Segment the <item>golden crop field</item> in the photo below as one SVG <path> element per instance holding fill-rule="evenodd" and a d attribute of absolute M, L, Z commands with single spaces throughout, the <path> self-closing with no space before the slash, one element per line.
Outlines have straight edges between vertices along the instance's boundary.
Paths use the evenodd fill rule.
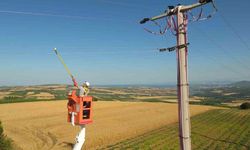
<path fill-rule="evenodd" d="M 67 101 L 52 101 L 48 102 L 34 102 L 26 103 L 4 104 L 0 105 L 0 120 L 2 121 L 5 132 L 15 143 L 20 149 L 29 150 L 33 149 L 36 150 L 45 150 L 54 149 L 58 150 L 67 149 L 71 149 L 71 147 L 74 142 L 75 137 L 79 130 L 79 127 L 72 127 L 66 120 L 67 109 L 66 108 Z M 85 145 L 85 149 L 95 149 L 101 146 L 112 144 L 125 139 L 130 138 L 161 127 L 171 123 L 177 122 L 177 104 L 159 103 L 135 102 L 115 102 L 113 101 L 109 102 L 99 101 L 94 103 L 94 123 L 87 125 L 87 135 Z M 191 114 L 193 115 L 201 113 L 214 108 L 215 107 L 204 106 L 200 106 L 191 106 Z"/>

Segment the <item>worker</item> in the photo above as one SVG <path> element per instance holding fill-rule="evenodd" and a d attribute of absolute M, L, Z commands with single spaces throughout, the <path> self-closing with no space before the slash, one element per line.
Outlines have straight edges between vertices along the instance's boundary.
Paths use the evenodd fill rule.
<path fill-rule="evenodd" d="M 77 96 L 83 97 L 88 95 L 89 91 L 89 89 L 90 83 L 86 81 L 84 82 L 82 86 L 78 86 L 78 84 L 74 78 L 72 76 L 72 80 L 74 84 L 74 86 L 78 88 Z M 75 126 L 74 119 L 75 121 L 75 116 L 77 113 L 72 110 L 69 109 L 72 109 L 73 102 L 71 105 L 70 102 L 72 101 L 69 101 L 68 106 L 69 113 L 71 114 L 71 123 L 74 127 Z M 89 112 L 84 111 L 83 114 L 83 116 L 89 116 L 88 112 L 89 114 Z"/>
<path fill-rule="evenodd" d="M 72 80 L 74 84 L 74 86 L 78 88 L 79 90 L 79 94 L 78 94 L 80 97 L 87 96 L 89 92 L 90 83 L 86 81 L 84 82 L 82 86 L 78 86 L 78 84 L 74 78 L 72 78 Z"/>
<path fill-rule="evenodd" d="M 86 81 L 83 83 L 82 87 L 80 88 L 82 92 L 79 93 L 84 93 L 82 95 L 87 96 L 89 94 L 89 86 L 90 86 L 90 83 Z M 81 95 L 81 94 L 80 94 Z"/>

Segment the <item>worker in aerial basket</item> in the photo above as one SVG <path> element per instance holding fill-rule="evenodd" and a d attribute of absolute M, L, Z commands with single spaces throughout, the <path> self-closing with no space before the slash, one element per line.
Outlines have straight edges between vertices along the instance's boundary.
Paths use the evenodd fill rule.
<path fill-rule="evenodd" d="M 74 84 L 74 86 L 78 88 L 79 90 L 79 95 L 80 97 L 87 96 L 89 92 L 90 83 L 86 81 L 84 82 L 82 86 L 78 86 L 78 84 L 74 78 L 72 78 L 72 80 Z"/>

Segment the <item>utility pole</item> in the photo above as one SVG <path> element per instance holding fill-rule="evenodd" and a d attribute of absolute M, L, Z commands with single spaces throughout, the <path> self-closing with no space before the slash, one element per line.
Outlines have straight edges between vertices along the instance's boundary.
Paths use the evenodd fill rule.
<path fill-rule="evenodd" d="M 177 21 L 177 46 L 171 48 L 165 49 L 160 49 L 160 51 L 162 51 L 166 50 L 171 51 L 176 48 L 177 62 L 177 84 L 178 106 L 179 126 L 179 130 L 180 148 L 183 150 L 191 150 L 191 128 L 190 121 L 189 100 L 189 88 L 187 70 L 187 45 L 190 43 L 187 43 L 187 17 L 186 12 L 193 9 L 209 3 L 212 2 L 213 4 L 213 0 L 199 0 L 199 2 L 191 5 L 179 5 L 175 7 L 173 6 L 169 6 L 169 9 L 163 14 L 150 18 L 145 18 L 139 23 L 143 24 L 147 22 L 148 21 L 153 21 L 166 17 L 176 15 Z"/>

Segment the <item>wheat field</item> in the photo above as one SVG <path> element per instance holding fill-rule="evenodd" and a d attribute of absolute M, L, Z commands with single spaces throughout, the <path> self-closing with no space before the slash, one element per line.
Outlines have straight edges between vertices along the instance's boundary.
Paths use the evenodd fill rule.
<path fill-rule="evenodd" d="M 47 102 L 32 102 L 26 103 L 4 104 L 0 105 L 0 120 L 2 121 L 5 132 L 14 142 L 17 145 L 18 149 L 29 150 L 45 150 L 53 149 L 57 150 L 70 149 L 79 130 L 79 127 L 74 127 L 66 122 L 66 117 L 67 111 L 66 107 L 67 101 L 51 101 Z M 135 102 L 117 102 L 113 101 L 107 102 L 103 101 L 94 102 L 94 122 L 87 126 L 87 135 L 85 145 L 84 144 L 85 149 L 94 149 L 115 143 L 128 138 L 131 138 L 172 123 L 177 122 L 177 104 L 159 103 Z M 204 106 L 195 106 L 191 106 L 191 115 L 195 115 L 215 108 L 216 107 Z"/>

